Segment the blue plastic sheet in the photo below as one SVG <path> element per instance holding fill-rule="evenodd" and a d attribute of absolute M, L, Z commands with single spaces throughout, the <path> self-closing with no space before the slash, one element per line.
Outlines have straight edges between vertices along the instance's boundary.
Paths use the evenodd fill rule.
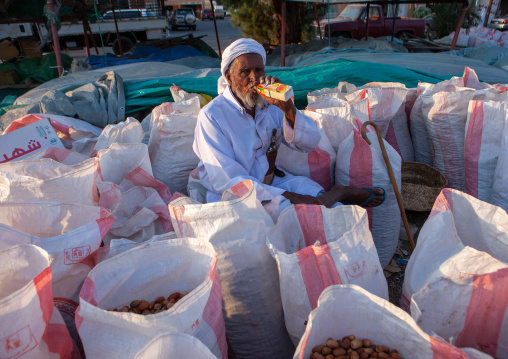
<path fill-rule="evenodd" d="M 86 61 L 89 64 L 95 69 L 102 68 L 108 66 L 113 66 L 141 62 L 162 62 L 180 59 L 183 58 L 197 56 L 204 56 L 205 54 L 189 45 L 180 45 L 162 50 L 156 47 L 150 46 L 142 46 L 138 47 L 131 53 L 120 56 L 117 56 L 110 53 L 106 54 L 106 57 L 102 56 L 94 55 L 89 56 Z"/>

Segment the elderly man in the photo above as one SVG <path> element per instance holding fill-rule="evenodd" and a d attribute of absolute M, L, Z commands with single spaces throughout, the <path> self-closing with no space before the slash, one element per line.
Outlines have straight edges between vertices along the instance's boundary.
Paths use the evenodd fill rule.
<path fill-rule="evenodd" d="M 286 102 L 262 96 L 256 92 L 256 84 L 281 82 L 277 78 L 265 75 L 266 52 L 260 44 L 251 39 L 239 39 L 234 42 L 224 51 L 221 66 L 222 76 L 218 83 L 219 95 L 199 112 L 193 148 L 200 160 L 198 168 L 202 185 L 208 190 L 207 202 L 215 202 L 220 200 L 223 192 L 241 181 L 251 180 L 256 188 L 257 197 L 265 206 L 270 203 L 273 211 L 274 204 L 278 212 L 291 204 L 319 204 L 329 207 L 344 201 L 370 207 L 379 205 L 384 200 L 384 191 L 379 188 L 370 189 L 341 186 L 335 186 L 327 192 L 318 184 L 306 177 L 294 176 L 279 170 L 274 166 L 276 150 L 281 144 L 302 152 L 309 152 L 315 149 L 321 137 L 313 120 L 299 112 L 291 100 Z M 277 214 L 271 213 L 276 219 Z"/>

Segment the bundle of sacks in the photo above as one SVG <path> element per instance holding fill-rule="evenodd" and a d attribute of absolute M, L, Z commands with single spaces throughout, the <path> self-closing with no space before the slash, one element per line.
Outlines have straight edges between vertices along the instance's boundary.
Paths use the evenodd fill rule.
<path fill-rule="evenodd" d="M 384 143 L 399 189 L 401 182 L 401 160 L 409 161 L 415 159 L 407 121 L 406 108 L 407 98 L 411 100 L 410 91 L 401 83 L 370 83 L 358 89 L 354 85 L 340 82 L 337 88 L 329 88 L 308 93 L 309 104 L 304 113 L 314 120 L 324 135 L 315 151 L 307 154 L 300 154 L 288 149 L 280 150 L 277 159 L 278 167 L 295 175 L 305 175 L 315 180 L 325 188 L 331 184 L 360 187 L 379 187 L 384 188 L 386 199 L 380 206 L 367 209 L 369 227 L 371 231 L 382 269 L 389 263 L 397 247 L 400 227 L 400 215 L 394 192 L 376 134 L 370 126 L 366 128 L 367 136 L 372 145 L 368 144 L 361 134 L 361 127 L 364 122 L 371 121 L 377 125 L 384 139 Z"/>
<path fill-rule="evenodd" d="M 134 118 L 101 129 L 78 119 L 47 114 L 31 114 L 14 121 L 4 133 L 9 133 L 43 119 L 48 119 L 65 148 L 48 148 L 16 161 L 0 164 L 0 249 L 9 259 L 3 260 L 1 301 L 5 304 L 0 332 L 5 356 L 78 358 L 87 354 L 91 357 L 111 357 L 109 349 L 98 354 L 95 336 L 99 328 L 108 326 L 92 319 L 93 326 L 87 326 L 84 300 L 99 308 L 110 310 L 101 306 L 99 280 L 95 281 L 95 291 L 87 285 L 99 259 L 131 249 L 139 251 L 129 257 L 128 267 L 141 276 L 146 283 L 137 290 L 146 294 L 138 299 L 150 300 L 158 278 L 149 278 L 143 271 L 144 262 L 133 259 L 140 250 L 134 247 L 159 235 L 168 235 L 173 229 L 167 205 L 172 196 L 167 186 L 153 176 L 178 184 L 178 175 L 173 169 L 179 166 L 180 156 L 168 155 L 170 161 L 161 166 L 159 160 L 160 151 L 168 151 L 167 143 L 172 142 L 181 151 L 193 153 L 190 146 L 175 143 L 174 138 L 184 138 L 188 127 L 191 139 L 200 100 L 192 97 L 184 108 L 166 113 L 161 108 L 169 108 L 165 103 L 155 110 L 147 122 L 153 130 L 153 142 L 150 147 L 143 143 L 145 133 L 140 123 Z M 166 272 L 167 283 L 161 295 L 168 297 L 167 290 L 179 291 L 186 295 L 164 313 L 164 318 L 146 340 L 134 341 L 136 325 L 125 339 L 132 347 L 128 354 L 117 352 L 123 357 L 134 357 L 143 350 L 152 352 L 157 344 L 146 347 L 157 334 L 163 336 L 172 331 L 185 332 L 200 340 L 215 356 L 228 356 L 221 307 L 220 284 L 214 268 L 216 260 L 213 248 L 196 249 L 194 243 L 153 243 L 155 253 L 180 252 L 176 269 L 168 266 L 166 254 L 161 272 Z M 179 189 L 185 192 L 188 174 L 197 162 L 180 177 L 185 179 Z M 200 300 L 203 316 L 196 316 L 196 297 Z M 127 249 L 109 245 L 111 241 L 130 244 Z M 187 249 L 193 260 L 186 264 L 182 262 Z M 173 128 L 175 137 L 168 136 L 171 121 L 178 123 Z M 203 264 L 196 260 L 198 252 L 205 256 Z M 150 255 L 150 272 L 157 256 Z M 138 280 L 128 276 L 129 286 Z M 193 274 L 191 279 L 181 275 L 185 272 Z M 94 344 L 87 345 L 91 334 Z M 41 304 L 30 304 L 34 299 Z"/>
<path fill-rule="evenodd" d="M 506 167 L 507 163 L 504 155 L 508 149 L 505 144 L 505 121 L 508 116 L 508 94 L 506 86 L 481 83 L 473 70 L 466 67 L 463 77 L 457 77 L 435 84 L 420 83 L 416 91 L 417 97 L 410 113 L 409 125 L 413 141 L 415 160 L 432 166 L 440 170 L 446 177 L 450 187 L 470 194 L 481 200 L 497 205 L 508 210 L 508 194 L 505 188 Z"/>
<path fill-rule="evenodd" d="M 459 347 L 472 347 L 497 358 L 508 357 L 508 320 L 506 316 L 508 305 L 508 214 L 502 209 L 456 190 L 444 189 L 436 201 L 429 218 L 421 229 L 416 248 L 407 265 L 403 287 L 402 308 L 410 312 L 417 324 L 427 333 L 435 333 Z"/>

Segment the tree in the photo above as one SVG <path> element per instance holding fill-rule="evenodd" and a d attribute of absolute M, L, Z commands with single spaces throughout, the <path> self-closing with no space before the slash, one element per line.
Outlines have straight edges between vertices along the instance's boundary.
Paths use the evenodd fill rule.
<path fill-rule="evenodd" d="M 262 43 L 264 42 L 280 44 L 281 7 L 282 3 L 281 0 L 224 0 L 224 6 L 231 10 L 232 24 L 240 29 L 241 33 L 246 37 L 250 37 Z M 313 3 L 292 2 L 288 1 L 286 4 L 286 41 L 288 44 L 301 42 L 312 38 L 314 34 L 310 28 L 310 24 L 315 20 L 315 15 Z M 319 4 L 318 9 L 320 15 L 323 16 L 326 11 L 326 7 Z"/>

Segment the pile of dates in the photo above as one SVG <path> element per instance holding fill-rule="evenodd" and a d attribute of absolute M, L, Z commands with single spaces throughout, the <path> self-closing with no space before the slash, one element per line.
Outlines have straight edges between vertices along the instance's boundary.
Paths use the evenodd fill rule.
<path fill-rule="evenodd" d="M 336 340 L 329 338 L 324 345 L 318 345 L 313 348 L 309 359 L 366 359 L 370 358 L 387 359 L 404 359 L 397 350 L 388 348 L 387 346 L 381 345 L 374 345 L 370 339 L 358 339 L 353 335 L 349 335 L 341 339 Z"/>
<path fill-rule="evenodd" d="M 184 297 L 184 295 L 177 292 L 167 297 L 167 300 L 165 297 L 161 296 L 157 298 L 153 301 L 149 302 L 145 300 L 135 300 L 130 303 L 130 306 L 124 306 L 119 309 L 114 309 L 110 311 L 119 312 L 127 312 L 139 314 L 144 315 L 156 314 L 163 311 L 167 310 L 173 307 L 178 301 Z"/>

